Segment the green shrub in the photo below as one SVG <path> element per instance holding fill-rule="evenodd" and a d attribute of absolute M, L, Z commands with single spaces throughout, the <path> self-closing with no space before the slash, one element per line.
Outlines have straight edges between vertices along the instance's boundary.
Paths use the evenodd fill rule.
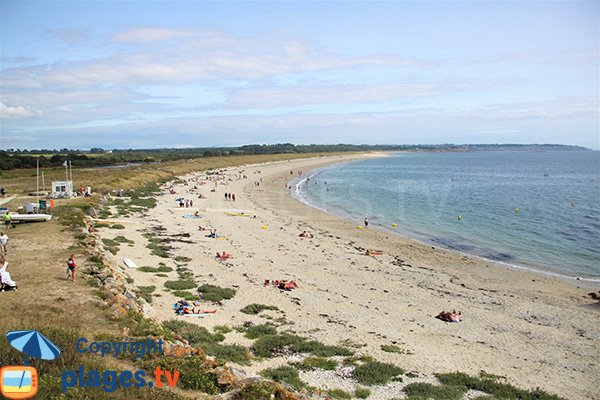
<path fill-rule="evenodd" d="M 105 246 L 112 247 L 118 247 L 119 245 L 120 244 L 116 241 L 111 239 L 103 238 L 101 240 Z"/>
<path fill-rule="evenodd" d="M 338 400 L 351 400 L 353 396 L 349 393 L 343 390 L 339 389 L 334 389 L 329 391 L 328 390 L 328 395 L 334 399 Z"/>
<path fill-rule="evenodd" d="M 322 357 L 308 357 L 303 360 L 302 364 L 303 368 L 312 369 L 335 370 L 338 366 L 338 362 L 334 360 L 330 360 Z"/>
<path fill-rule="evenodd" d="M 177 281 L 166 281 L 164 284 L 165 287 L 174 290 L 185 290 L 193 288 L 197 285 L 196 284 L 193 280 L 181 280 Z"/>
<path fill-rule="evenodd" d="M 260 304 L 253 303 L 253 304 L 248 305 L 240 310 L 243 313 L 251 315 L 256 315 L 260 313 L 261 311 L 266 310 L 279 310 L 279 308 L 275 306 Z"/>
<path fill-rule="evenodd" d="M 134 244 L 134 241 L 131 240 L 121 235 L 117 236 L 113 239 L 116 242 L 121 243 Z"/>
<path fill-rule="evenodd" d="M 98 223 L 94 224 L 94 226 L 95 229 L 104 228 L 110 227 L 110 225 L 105 223 Z"/>
<path fill-rule="evenodd" d="M 110 226 L 110 229 L 126 229 L 124 228 L 126 227 L 121 224 L 114 224 Z"/>
<path fill-rule="evenodd" d="M 198 296 L 188 291 L 178 290 L 176 290 L 171 293 L 175 296 L 175 297 L 190 301 L 192 301 L 197 300 Z"/>
<path fill-rule="evenodd" d="M 262 336 L 269 335 L 273 335 L 277 333 L 276 329 L 273 325 L 267 324 L 261 324 L 259 325 L 252 326 L 246 329 L 245 336 L 250 339 L 256 339 Z"/>
<path fill-rule="evenodd" d="M 176 271 L 180 279 L 190 279 L 194 278 L 194 274 L 190 269 L 182 267 L 178 267 Z"/>
<path fill-rule="evenodd" d="M 233 298 L 236 293 L 234 289 L 218 287 L 218 286 L 208 284 L 204 284 L 198 288 L 198 292 L 203 299 L 207 301 L 216 302 L 224 300 Z"/>
<path fill-rule="evenodd" d="M 220 344 L 225 338 L 223 334 L 217 333 L 212 334 L 206 328 L 183 321 L 177 320 L 170 320 L 163 322 L 163 326 L 184 338 L 193 346 L 201 348 L 207 354 L 224 361 L 229 361 L 244 365 L 249 363 L 250 355 L 249 351 L 245 348 L 238 345 L 224 345 Z"/>
<path fill-rule="evenodd" d="M 245 387 L 236 394 L 234 396 L 233 400 L 272 400 L 277 392 L 278 391 L 276 385 L 272 382 L 266 381 L 261 382 L 254 382 Z"/>
<path fill-rule="evenodd" d="M 402 354 L 406 352 L 401 348 L 397 346 L 393 345 L 381 345 L 381 350 L 385 352 Z"/>
<path fill-rule="evenodd" d="M 337 346 L 328 346 L 316 341 L 311 341 L 305 338 L 285 333 L 285 334 L 266 335 L 258 338 L 253 347 L 256 355 L 260 357 L 271 357 L 276 355 L 280 350 L 288 349 L 296 353 L 310 353 L 316 356 L 326 357 L 339 356 L 348 356 L 353 353 L 345 348 Z"/>
<path fill-rule="evenodd" d="M 188 257 L 184 256 L 176 256 L 175 259 L 175 261 L 180 262 L 188 262 L 192 261 L 192 259 Z"/>
<path fill-rule="evenodd" d="M 173 268 L 167 266 L 161 263 L 160 263 L 158 267 L 156 269 L 157 272 L 169 272 L 173 271 Z"/>
<path fill-rule="evenodd" d="M 366 399 L 370 396 L 371 392 L 368 388 L 357 388 L 355 391 L 355 397 L 359 398 L 360 399 Z"/>
<path fill-rule="evenodd" d="M 218 326 L 214 326 L 213 329 L 216 333 L 225 334 L 229 333 L 233 331 L 230 327 L 222 325 L 216 325 Z"/>
<path fill-rule="evenodd" d="M 143 293 L 152 293 L 155 291 L 156 287 L 154 286 L 138 286 L 138 289 Z"/>
<path fill-rule="evenodd" d="M 283 366 L 276 368 L 263 370 L 259 374 L 267 379 L 271 379 L 277 382 L 286 383 L 295 388 L 300 389 L 306 387 L 306 385 L 299 377 L 298 370 L 290 366 Z"/>
<path fill-rule="evenodd" d="M 184 389 L 193 390 L 212 395 L 217 395 L 221 391 L 214 373 L 210 372 L 204 367 L 202 358 L 198 357 L 186 357 L 180 358 L 168 357 L 153 358 L 143 362 L 142 367 L 151 373 L 158 365 L 164 370 L 172 371 L 176 370 L 180 371 L 180 377 L 178 382 L 178 386 Z"/>
<path fill-rule="evenodd" d="M 468 389 L 464 386 L 445 385 L 437 386 L 427 383 L 412 383 L 405 386 L 403 390 L 407 395 L 409 400 L 427 400 L 431 399 L 436 400 L 462 400 Z"/>
<path fill-rule="evenodd" d="M 369 361 L 355 367 L 354 373 L 353 374 L 355 379 L 361 384 L 369 386 L 376 385 L 385 385 L 393 378 L 404 373 L 402 369 L 394 365 L 386 363 L 382 363 L 375 361 Z"/>

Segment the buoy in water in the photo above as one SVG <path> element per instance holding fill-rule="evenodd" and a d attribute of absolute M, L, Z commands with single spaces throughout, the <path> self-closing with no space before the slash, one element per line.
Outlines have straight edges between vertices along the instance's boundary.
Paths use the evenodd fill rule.
<path fill-rule="evenodd" d="M 462 217 L 459 213 L 458 218 L 459 221 L 462 220 Z"/>
<path fill-rule="evenodd" d="M 517 208 L 515 208 L 515 213 L 519 213 L 519 209 Z"/>
<path fill-rule="evenodd" d="M 391 226 L 393 227 L 397 227 L 397 224 L 396 223 L 392 223 Z"/>

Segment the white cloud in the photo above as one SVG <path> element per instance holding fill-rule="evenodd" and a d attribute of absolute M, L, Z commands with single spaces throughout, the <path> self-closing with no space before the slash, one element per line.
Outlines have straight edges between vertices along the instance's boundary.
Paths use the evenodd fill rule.
<path fill-rule="evenodd" d="M 0 103 L 0 118 L 5 119 L 20 119 L 32 117 L 39 116 L 41 115 L 41 111 L 22 106 L 9 106 L 3 103 Z"/>
<path fill-rule="evenodd" d="M 190 32 L 182 30 L 163 28 L 154 28 L 148 27 L 146 28 L 139 28 L 121 32 L 113 37 L 113 41 L 118 42 L 153 42 L 170 40 L 191 35 Z"/>
<path fill-rule="evenodd" d="M 34 67 L 8 69 L 3 71 L 2 86 L 28 89 L 35 86 L 59 88 L 82 88 L 108 84 L 131 85 L 152 85 L 185 83 L 226 79 L 237 79 L 252 80 L 268 78 L 290 73 L 312 72 L 336 69 L 353 68 L 370 65 L 375 66 L 402 67 L 419 65 L 419 63 L 396 55 L 384 55 L 378 54 L 355 56 L 325 52 L 307 43 L 301 41 L 266 38 L 250 38 L 227 35 L 212 31 L 187 31 L 153 28 L 145 28 L 118 34 L 114 40 L 134 42 L 125 49 L 118 46 L 112 50 L 112 56 L 75 63 L 59 63 Z M 136 42 L 171 40 L 176 39 L 167 46 L 145 46 Z"/>
<path fill-rule="evenodd" d="M 381 102 L 400 99 L 415 99 L 443 94 L 510 86 L 515 84 L 516 80 L 482 81 L 446 81 L 422 82 L 394 84 L 393 83 L 362 85 L 356 84 L 350 85 L 286 86 L 263 88 L 244 88 L 233 92 L 223 105 L 228 108 L 271 108 L 302 105 L 364 103 Z"/>

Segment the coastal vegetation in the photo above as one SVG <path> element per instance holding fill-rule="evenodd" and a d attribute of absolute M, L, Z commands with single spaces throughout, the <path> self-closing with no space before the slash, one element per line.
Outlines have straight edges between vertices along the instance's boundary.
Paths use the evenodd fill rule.
<path fill-rule="evenodd" d="M 345 144 L 323 145 L 296 145 L 289 143 L 265 145 L 256 144 L 233 147 L 186 148 L 182 149 L 169 148 L 155 149 L 120 149 L 106 150 L 98 148 L 85 151 L 74 149 L 54 149 L 26 150 L 16 149 L 0 150 L 0 170 L 35 168 L 38 160 L 41 168 L 62 166 L 64 162 L 68 160 L 76 167 L 96 167 L 121 165 L 131 163 L 163 163 L 171 161 L 200 158 L 223 157 L 231 157 L 243 155 L 302 154 L 378 151 L 512 151 L 543 150 L 547 151 L 566 150 L 588 150 L 582 147 L 550 144 L 478 144 L 460 145 L 450 144 L 428 145 L 361 145 Z"/>

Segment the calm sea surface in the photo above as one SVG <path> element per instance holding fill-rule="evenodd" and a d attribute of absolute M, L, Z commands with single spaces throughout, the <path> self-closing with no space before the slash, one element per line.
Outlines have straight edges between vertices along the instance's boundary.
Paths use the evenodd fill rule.
<path fill-rule="evenodd" d="M 388 229 L 429 243 L 513 265 L 571 277 L 600 279 L 600 152 L 482 152 L 460 153 L 400 153 L 387 157 L 363 160 L 338 165 L 315 172 L 296 183 L 295 196 L 312 206 L 362 223 L 363 217 L 368 217 L 372 226 Z"/>

